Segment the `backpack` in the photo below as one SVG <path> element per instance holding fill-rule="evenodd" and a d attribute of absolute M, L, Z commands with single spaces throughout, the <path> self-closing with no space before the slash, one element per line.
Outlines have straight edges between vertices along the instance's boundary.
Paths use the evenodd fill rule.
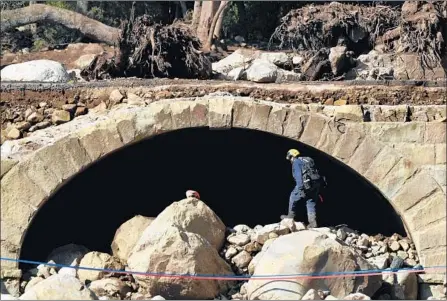
<path fill-rule="evenodd" d="M 325 178 L 320 176 L 313 159 L 309 157 L 301 157 L 299 158 L 303 164 L 302 170 L 303 184 L 305 191 L 313 190 L 312 189 L 318 182 L 321 186 L 325 186 Z"/>

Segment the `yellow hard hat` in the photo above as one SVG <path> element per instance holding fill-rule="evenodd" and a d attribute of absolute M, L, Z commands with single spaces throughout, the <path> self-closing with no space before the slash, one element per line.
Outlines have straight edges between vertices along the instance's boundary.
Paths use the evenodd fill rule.
<path fill-rule="evenodd" d="M 293 157 L 294 158 L 298 156 L 299 154 L 300 156 L 300 152 L 296 149 L 290 149 L 287 153 L 286 159 L 289 160 Z"/>

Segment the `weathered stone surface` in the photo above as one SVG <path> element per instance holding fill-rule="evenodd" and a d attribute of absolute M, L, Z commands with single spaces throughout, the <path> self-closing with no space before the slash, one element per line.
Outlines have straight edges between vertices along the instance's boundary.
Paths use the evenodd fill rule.
<path fill-rule="evenodd" d="M 54 275 L 40 282 L 35 285 L 29 290 L 22 295 L 19 299 L 22 300 L 93 300 L 97 299 L 94 293 L 85 287 L 77 278 L 69 276 L 61 275 Z"/>
<path fill-rule="evenodd" d="M 227 238 L 227 241 L 234 245 L 244 246 L 250 242 L 250 236 L 246 234 L 242 233 L 239 234 L 231 235 Z"/>
<path fill-rule="evenodd" d="M 402 286 L 405 298 L 405 299 L 410 300 L 415 300 L 417 299 L 418 291 L 418 286 L 417 275 L 414 273 L 397 273 L 396 277 L 397 279 L 397 283 L 401 286 Z"/>
<path fill-rule="evenodd" d="M 283 129 L 283 135 L 290 138 L 295 139 L 299 139 L 305 128 L 309 115 L 302 111 L 301 111 L 296 108 L 292 106 L 290 109 L 288 116 L 287 116 L 285 121 L 283 124 L 284 128 Z"/>
<path fill-rule="evenodd" d="M 232 113 L 232 109 L 234 101 L 230 99 L 219 98 L 217 99 L 210 99 L 209 102 L 208 123 L 210 128 L 217 128 L 215 129 L 223 128 L 223 129 L 231 127 Z"/>
<path fill-rule="evenodd" d="M 419 251 L 421 252 L 425 250 L 436 248 L 440 248 L 444 247 L 443 251 L 445 254 L 445 247 L 447 243 L 446 230 L 446 220 L 434 226 L 427 228 L 423 229 L 422 231 L 416 232 L 416 236 L 418 240 L 419 244 Z M 446 260 L 444 257 L 444 263 Z"/>
<path fill-rule="evenodd" d="M 334 117 L 342 122 L 351 121 L 359 122 L 363 121 L 364 117 L 363 116 L 363 112 L 361 106 L 357 105 L 345 105 L 341 106 L 334 106 Z"/>
<path fill-rule="evenodd" d="M 267 126 L 267 131 L 274 134 L 281 135 L 283 134 L 284 126 L 284 122 L 287 115 L 287 110 L 285 107 L 277 105 L 272 105 L 272 108 L 269 115 Z"/>
<path fill-rule="evenodd" d="M 446 143 L 446 123 L 442 122 L 443 123 L 431 122 L 429 123 L 425 123 L 425 129 L 424 142 L 427 143 Z"/>
<path fill-rule="evenodd" d="M 433 193 L 439 189 L 437 184 L 435 180 L 425 171 L 421 171 L 412 178 L 407 182 L 393 199 L 393 203 L 403 212 L 414 206 L 423 199 Z"/>
<path fill-rule="evenodd" d="M 68 136 L 57 141 L 52 145 L 39 149 L 35 154 L 52 173 L 61 181 L 67 179 L 76 173 L 82 168 L 89 164 L 92 160 L 81 145 L 79 140 L 75 137 Z"/>
<path fill-rule="evenodd" d="M 173 101 L 169 100 L 168 102 L 161 102 L 161 101 L 150 104 L 150 114 L 154 117 L 153 130 L 149 136 L 153 133 L 154 134 L 159 134 L 167 132 L 172 130 L 173 126 L 172 113 L 170 104 Z"/>
<path fill-rule="evenodd" d="M 92 291 L 98 296 L 111 296 L 118 295 L 122 299 L 124 299 L 127 293 L 132 289 L 119 279 L 115 278 L 105 278 L 103 279 L 95 280 L 89 284 L 88 288 Z"/>
<path fill-rule="evenodd" d="M 191 112 L 191 122 L 190 120 L 191 127 L 203 127 L 208 126 L 208 101 L 207 101 L 199 100 L 201 101 L 196 101 L 192 104 L 190 108 Z"/>
<path fill-rule="evenodd" d="M 347 59 L 346 55 L 347 47 L 345 46 L 335 46 L 337 47 L 332 47 L 330 50 L 329 57 L 330 64 L 331 66 L 332 72 L 335 76 L 340 75 L 347 66 Z"/>
<path fill-rule="evenodd" d="M 174 102 L 170 104 L 171 111 L 173 123 L 173 125 L 172 129 L 178 129 L 189 128 L 191 125 L 191 106 L 193 102 L 187 101 L 177 101 L 179 102 Z"/>
<path fill-rule="evenodd" d="M 420 284 L 419 289 L 419 299 L 422 300 L 429 300 L 430 297 L 434 298 L 430 300 L 442 300 L 446 297 L 443 293 L 443 287 L 442 285 L 424 284 Z"/>
<path fill-rule="evenodd" d="M 424 105 L 422 106 L 412 106 L 410 107 L 411 115 L 411 120 L 414 121 L 426 122 L 430 122 L 438 120 L 441 120 L 446 117 L 447 113 L 447 109 L 445 106 L 429 105 Z"/>
<path fill-rule="evenodd" d="M 270 112 L 272 108 L 271 106 L 263 104 L 255 104 L 253 108 L 253 113 L 250 120 L 249 124 L 249 128 L 252 129 L 258 130 L 265 131 L 267 127 L 268 119 Z"/>
<path fill-rule="evenodd" d="M 440 220 L 446 218 L 446 199 L 445 195 L 442 191 L 438 190 L 437 192 L 426 199 L 422 202 L 423 206 L 416 206 L 419 208 L 410 209 L 411 213 L 408 214 L 407 222 L 413 230 L 423 229 L 430 224 Z"/>
<path fill-rule="evenodd" d="M 11 168 L 15 166 L 18 162 L 17 160 L 13 160 L 5 158 L 2 158 L 1 160 L 0 167 L 1 171 L 0 174 L 0 178 L 4 176 Z"/>
<path fill-rule="evenodd" d="M 126 100 L 129 105 L 143 105 L 145 104 L 143 98 L 133 93 L 129 93 L 127 94 L 127 98 Z"/>
<path fill-rule="evenodd" d="M 400 158 L 400 157 L 396 151 L 386 145 L 377 155 L 373 162 L 370 165 L 364 174 L 364 175 L 369 181 L 373 183 L 377 183 L 384 178 L 389 171 L 396 165 Z"/>
<path fill-rule="evenodd" d="M 347 163 L 361 143 L 365 136 L 363 132 L 363 128 L 358 125 L 354 125 L 350 124 L 346 129 L 345 133 L 340 138 L 332 154 L 337 158 Z"/>
<path fill-rule="evenodd" d="M 316 115 L 310 115 L 309 119 L 299 140 L 304 143 L 311 146 L 316 146 L 321 137 L 321 134 L 328 120 L 325 118 L 321 116 L 319 116 L 315 114 Z"/>
<path fill-rule="evenodd" d="M 253 104 L 252 102 L 242 101 L 235 101 L 233 105 L 233 126 L 236 127 L 244 128 L 248 127 L 253 111 Z"/>
<path fill-rule="evenodd" d="M 321 273 L 348 271 L 359 269 L 370 269 L 374 268 L 366 260 L 357 255 L 347 247 L 319 232 L 305 230 L 276 238 L 256 264 L 253 275 L 312 273 L 316 272 Z M 291 300 L 300 299 L 309 289 L 316 286 L 327 288 L 334 297 L 342 298 L 350 293 L 359 292 L 372 295 L 381 285 L 381 278 L 373 276 L 366 279 L 356 281 L 351 278 L 333 278 L 321 280 L 308 280 L 300 279 L 284 281 L 266 280 L 249 280 L 247 290 L 249 299 L 276 300 L 274 299 Z"/>
<path fill-rule="evenodd" d="M 132 142 L 135 140 L 136 132 L 134 120 L 135 115 L 130 115 L 126 117 L 128 118 L 121 118 L 117 120 L 116 124 L 117 130 L 120 136 L 120 138 L 124 145 Z"/>
<path fill-rule="evenodd" d="M 365 137 L 365 138 L 356 150 L 349 161 L 349 166 L 354 169 L 361 174 L 364 174 L 379 153 L 383 147 L 383 144 L 376 140 L 370 137 Z"/>
<path fill-rule="evenodd" d="M 365 124 L 369 129 L 369 133 L 380 141 L 386 142 L 397 143 L 423 143 L 424 141 L 425 123 L 418 123 L 414 122 L 406 123 L 381 123 L 374 122 Z"/>
<path fill-rule="evenodd" d="M 125 264 L 133 248 L 144 231 L 150 224 L 155 218 L 147 217 L 140 215 L 136 215 L 136 216 L 122 224 L 117 230 L 114 237 L 113 241 L 111 245 L 112 253 L 115 257 L 119 258 Z"/>
<path fill-rule="evenodd" d="M 16 167 L 20 169 L 25 173 L 26 173 L 29 179 L 36 184 L 48 195 L 54 192 L 60 183 L 62 183 L 62 179 L 57 177 L 55 174 L 50 171 L 51 170 L 49 166 L 45 165 L 39 156 L 34 156 L 32 160 L 27 160 L 20 162 Z M 39 208 L 40 203 L 32 204 Z M 57 164 L 55 161 L 53 164 Z"/>
<path fill-rule="evenodd" d="M 435 147 L 435 164 L 446 164 L 447 160 L 447 155 L 446 144 L 436 144 Z M 2 162 L 3 164 L 3 161 Z"/>
<path fill-rule="evenodd" d="M 70 121 L 71 119 L 70 113 L 64 110 L 55 110 L 52 115 L 52 117 L 51 119 L 53 124 L 59 125 L 60 124 L 65 123 Z"/>
<path fill-rule="evenodd" d="M 239 253 L 232 258 L 232 260 L 237 267 L 240 268 L 244 268 L 248 266 L 252 259 L 251 255 L 246 251 L 244 249 L 243 251 Z"/>
<path fill-rule="evenodd" d="M 117 89 L 115 89 L 110 93 L 109 100 L 111 104 L 116 104 L 121 103 L 121 102 L 124 98 L 124 97 L 121 92 Z"/>
<path fill-rule="evenodd" d="M 447 259 L 446 261 L 447 255 L 445 250 L 445 246 L 444 245 L 444 250 L 441 250 L 442 246 L 437 250 L 432 251 L 428 250 L 425 250 L 421 252 L 421 264 L 424 266 L 445 266 L 447 263 Z"/>
<path fill-rule="evenodd" d="M 402 156 L 411 161 L 416 165 L 435 164 L 435 144 L 430 144 L 402 143 L 392 144 L 398 153 L 399 152 Z"/>
<path fill-rule="evenodd" d="M 225 240 L 225 226 L 219 217 L 202 201 L 194 198 L 187 198 L 177 202 L 174 202 L 163 210 L 151 224 L 145 229 L 138 242 L 135 248 L 142 245 L 144 241 L 148 241 L 148 237 L 151 237 L 153 232 L 159 232 L 168 226 L 171 225 L 177 226 L 185 231 L 198 234 L 210 243 L 216 250 L 220 250 Z M 132 251 L 135 252 L 137 248 Z"/>
<path fill-rule="evenodd" d="M 153 273 L 206 274 L 233 275 L 230 267 L 219 255 L 217 250 L 208 241 L 200 235 L 196 233 L 189 232 L 183 228 L 168 223 L 166 227 L 160 228 L 156 231 L 148 231 L 147 235 L 143 235 L 135 247 L 134 251 L 128 259 L 128 269 L 135 271 L 145 271 Z M 219 293 L 226 289 L 228 285 L 232 285 L 227 281 L 221 281 L 209 280 L 205 281 L 188 278 L 178 278 L 146 277 L 142 275 L 134 275 L 137 282 L 151 295 L 161 295 L 165 296 L 169 299 L 206 299 L 213 298 Z M 157 221 L 158 217 L 148 228 L 152 228 Z"/>
<path fill-rule="evenodd" d="M 406 180 L 410 177 L 416 172 L 416 168 L 412 162 L 404 158 L 403 158 L 395 165 L 383 180 L 378 183 L 379 188 L 383 194 L 391 200 L 397 192 L 397 191 L 401 189 Z"/>
<path fill-rule="evenodd" d="M 118 259 L 108 254 L 94 251 L 86 254 L 82 259 L 80 263 L 80 266 L 93 268 L 98 269 L 121 270 L 123 267 L 118 261 Z M 100 279 L 109 273 L 97 270 L 89 270 L 79 269 L 78 272 L 78 276 L 81 281 L 84 282 L 87 280 L 94 281 Z"/>
<path fill-rule="evenodd" d="M 90 128 L 83 130 L 78 133 L 81 144 L 85 149 L 92 161 L 96 160 L 113 151 L 123 146 L 120 136 L 116 127 L 115 121 L 101 124 L 96 127 Z"/>
<path fill-rule="evenodd" d="M 370 114 L 371 121 L 380 122 L 405 122 L 408 114 L 409 108 L 407 105 L 399 105 L 395 106 L 383 105 L 378 106 L 364 106 L 365 108 Z"/>

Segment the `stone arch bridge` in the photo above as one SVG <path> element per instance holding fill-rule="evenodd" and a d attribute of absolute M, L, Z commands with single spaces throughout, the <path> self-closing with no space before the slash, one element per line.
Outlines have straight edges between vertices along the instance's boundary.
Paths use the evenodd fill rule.
<path fill-rule="evenodd" d="M 1 257 L 18 258 L 25 233 L 33 217 L 55 191 L 69 179 L 81 172 L 88 166 L 108 154 L 125 146 L 154 135 L 180 129 L 199 127 L 222 130 L 232 128 L 242 128 L 263 131 L 297 140 L 324 152 L 352 168 L 378 188 L 401 216 L 409 234 L 415 243 L 422 264 L 426 266 L 446 265 L 446 182 L 445 178 L 446 150 L 446 127 L 444 122 L 392 122 L 388 121 L 364 122 L 364 113 L 361 107 L 356 105 L 336 106 L 327 106 L 296 104 L 287 105 L 239 97 L 210 96 L 194 99 L 174 99 L 157 101 L 144 106 L 125 104 L 119 105 L 108 111 L 93 111 L 87 115 L 79 117 L 68 123 L 38 131 L 29 137 L 2 145 L 1 211 Z M 2 276 L 12 275 L 17 272 L 18 264 L 13 262 L 2 262 Z M 396 110 L 394 116 L 400 116 Z"/>

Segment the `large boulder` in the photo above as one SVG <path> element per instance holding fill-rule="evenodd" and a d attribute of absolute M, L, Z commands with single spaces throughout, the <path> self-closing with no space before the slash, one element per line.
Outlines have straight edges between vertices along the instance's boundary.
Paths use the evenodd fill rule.
<path fill-rule="evenodd" d="M 79 266 L 97 269 L 116 270 L 120 270 L 124 268 L 118 259 L 108 254 L 94 251 L 86 254 L 82 259 Z M 110 273 L 104 271 L 98 270 L 94 270 L 78 269 L 78 275 L 79 279 L 84 282 L 88 280 L 89 281 L 94 281 L 99 279 Z"/>
<path fill-rule="evenodd" d="M 278 74 L 278 67 L 274 64 L 266 60 L 260 59 L 256 59 L 252 64 L 247 71 L 247 80 L 260 83 L 271 83 L 275 82 Z"/>
<path fill-rule="evenodd" d="M 57 248 L 53 250 L 47 258 L 46 262 L 52 261 L 60 265 L 66 265 L 70 266 L 75 260 L 81 260 L 89 251 L 87 248 L 81 245 L 72 244 L 68 244 Z M 54 267 L 55 269 L 59 269 L 58 267 Z"/>
<path fill-rule="evenodd" d="M 244 53 L 241 49 L 238 49 L 228 56 L 221 60 L 217 62 L 212 63 L 212 68 L 213 72 L 226 75 L 232 70 L 238 67 L 243 67 L 247 65 L 254 59 L 252 55 L 248 55 Z"/>
<path fill-rule="evenodd" d="M 444 80 L 447 74 L 445 70 L 441 64 L 441 62 L 439 62 L 430 66 L 423 66 L 422 63 L 423 58 L 421 55 L 414 53 L 405 53 L 396 55 L 393 61 L 394 75 L 395 79 L 400 80 Z"/>
<path fill-rule="evenodd" d="M 22 300 L 97 300 L 96 295 L 82 284 L 80 280 L 74 277 L 65 275 L 54 275 L 38 283 L 24 293 L 19 299 Z"/>
<path fill-rule="evenodd" d="M 137 215 L 132 218 L 121 225 L 116 232 L 113 241 L 111 245 L 112 253 L 115 257 L 119 258 L 125 264 L 131 251 L 144 231 L 150 224 L 155 218 L 151 217 L 146 217 L 141 215 Z"/>
<path fill-rule="evenodd" d="M 9 65 L 4 68 L 0 71 L 0 76 L 2 81 L 19 81 L 42 82 L 68 82 L 70 79 L 70 77 L 63 65 L 58 62 L 49 60 L 42 59 L 44 60 L 36 60 L 15 64 Z"/>
<path fill-rule="evenodd" d="M 161 231 L 150 231 L 139 240 L 134 250 L 128 260 L 128 270 L 152 273 L 185 274 L 206 274 L 233 275 L 231 268 L 219 255 L 215 247 L 209 243 L 209 241 L 197 233 L 189 232 L 183 228 L 176 225 L 171 225 L 167 224 Z M 231 284 L 227 281 L 207 280 L 196 280 L 189 278 L 157 277 L 150 277 L 136 274 L 134 277 L 141 287 L 151 295 L 161 295 L 169 299 L 212 299 L 220 293 L 226 291 Z M 147 228 L 151 228 L 158 219 L 158 218 Z M 207 227 L 202 224 L 198 224 L 205 228 Z"/>
<path fill-rule="evenodd" d="M 330 238 L 324 233 L 312 230 L 305 230 L 279 237 L 272 242 L 268 249 L 262 252 L 255 267 L 253 276 L 262 275 L 279 275 L 325 273 L 373 269 L 374 267 L 345 244 Z M 249 300 L 300 300 L 308 290 L 313 289 L 329 290 L 334 297 L 342 298 L 350 294 L 359 292 L 371 296 L 380 288 L 382 281 L 380 276 L 362 277 L 342 277 L 319 279 L 307 279 L 303 278 L 282 280 L 249 280 L 247 288 Z"/>
<path fill-rule="evenodd" d="M 286 53 L 282 52 L 262 52 L 257 55 L 257 58 L 268 61 L 274 64 L 279 67 L 291 66 L 292 62 L 291 57 L 289 57 Z"/>
<path fill-rule="evenodd" d="M 177 202 L 174 202 L 159 214 L 144 231 L 137 244 L 141 246 L 143 242 L 147 242 L 152 235 L 156 232 L 164 233 L 165 229 L 170 226 L 176 226 L 187 232 L 196 233 L 205 239 L 218 251 L 221 249 L 225 240 L 225 233 L 226 227 L 219 217 L 201 200 L 194 198 L 187 198 Z"/>

